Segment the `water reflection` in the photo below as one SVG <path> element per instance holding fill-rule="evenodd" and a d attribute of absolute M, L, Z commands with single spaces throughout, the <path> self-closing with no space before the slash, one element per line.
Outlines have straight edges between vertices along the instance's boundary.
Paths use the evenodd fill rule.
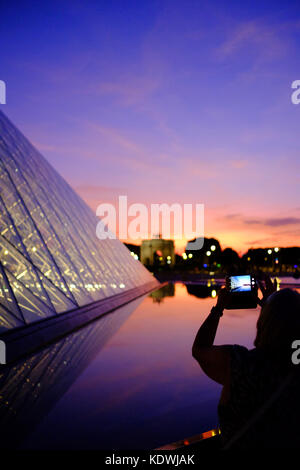
<path fill-rule="evenodd" d="M 216 284 L 209 282 L 210 283 L 200 284 L 186 284 L 186 287 L 188 294 L 192 295 L 198 298 L 204 298 L 202 299 L 209 297 L 215 298 L 220 288 L 220 286 Z"/>
<path fill-rule="evenodd" d="M 2 367 L 0 377 L 0 448 L 16 448 L 24 438 L 48 412 L 52 407 L 65 393 L 94 357 L 121 326 L 143 299 L 139 299 L 119 309 L 117 313 L 104 316 L 101 321 L 95 322 L 84 328 L 64 338 L 55 344 L 13 366 Z"/>
<path fill-rule="evenodd" d="M 171 282 L 165 285 L 161 288 L 155 291 L 150 293 L 149 296 L 153 301 L 155 303 L 161 303 L 165 297 L 174 297 L 175 293 L 175 284 Z"/>
<path fill-rule="evenodd" d="M 216 409 L 221 387 L 205 376 L 191 354 L 191 347 L 198 328 L 215 301 L 211 296 L 204 298 L 189 294 L 186 286 L 182 284 L 164 286 L 162 291 L 145 298 L 140 305 L 132 303 L 76 332 L 52 346 L 9 369 L 1 369 L 0 383 L 1 389 L 0 396 L 1 444 L 3 448 L 58 449 L 85 449 L 152 448 L 215 428 L 218 423 Z M 217 344 L 237 343 L 252 347 L 258 310 L 237 310 L 224 313 L 216 339 Z M 165 300 L 159 303 L 156 299 Z"/>

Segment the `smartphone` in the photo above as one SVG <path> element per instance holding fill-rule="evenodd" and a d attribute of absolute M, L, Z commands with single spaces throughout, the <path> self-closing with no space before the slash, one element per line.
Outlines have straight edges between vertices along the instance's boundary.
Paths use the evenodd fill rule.
<path fill-rule="evenodd" d="M 230 294 L 229 305 L 225 308 L 230 309 L 238 309 L 257 308 L 257 285 L 255 277 L 251 275 L 235 275 L 233 276 L 228 276 L 226 279 L 226 287 Z"/>

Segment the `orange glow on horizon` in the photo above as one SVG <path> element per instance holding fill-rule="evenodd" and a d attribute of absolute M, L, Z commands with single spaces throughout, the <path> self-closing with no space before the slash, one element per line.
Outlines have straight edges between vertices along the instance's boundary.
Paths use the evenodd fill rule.
<path fill-rule="evenodd" d="M 284 224 L 284 218 L 282 227 L 278 223 L 266 225 L 265 221 L 273 215 L 276 223 L 275 213 L 271 214 L 265 211 L 258 213 L 245 207 L 245 211 L 244 215 L 234 213 L 228 216 L 223 209 L 217 207 L 209 208 L 207 204 L 205 208 L 204 233 L 206 238 L 214 238 L 218 240 L 222 249 L 229 247 L 237 251 L 240 256 L 247 252 L 249 248 L 270 247 L 282 246 L 280 247 L 300 246 L 300 234 L 297 230 L 297 226 L 292 225 L 287 229 Z M 97 205 L 101 202 L 101 198 L 92 198 L 86 188 L 84 191 L 79 191 L 80 195 L 96 214 Z M 183 238 L 174 240 L 176 254 L 182 255 L 188 242 L 188 238 Z M 122 242 L 140 245 L 142 240 L 126 238 L 121 240 Z M 118 208 L 117 195 L 110 197 L 104 202 L 109 202 Z M 150 213 L 150 202 L 144 202 Z M 135 202 L 132 198 L 129 204 Z M 116 233 L 118 237 L 118 223 Z M 149 239 L 151 237 L 149 230 Z M 250 211 L 251 215 L 247 215 Z M 174 239 L 174 235 L 170 239 Z M 149 227 L 151 226 L 149 220 Z M 129 218 L 128 224 L 131 219 Z"/>
<path fill-rule="evenodd" d="M 216 238 L 220 243 L 222 251 L 227 248 L 231 248 L 235 250 L 241 256 L 246 253 L 248 249 L 255 248 L 264 248 L 275 247 L 278 245 L 286 247 L 298 246 L 294 239 L 292 240 L 287 239 L 285 242 L 278 243 L 270 241 L 270 244 L 262 243 L 262 245 L 251 244 L 247 244 L 247 239 L 243 242 L 241 237 L 234 235 L 230 236 L 229 233 L 223 240 L 228 240 L 228 243 L 222 243 L 222 239 L 217 236 L 219 235 L 206 235 L 206 238 Z M 183 239 L 181 240 L 174 240 L 175 248 L 175 253 L 181 256 L 185 251 L 188 240 Z M 126 239 L 121 242 L 137 245 L 141 245 L 141 240 L 137 240 Z M 229 241 L 232 240 L 232 242 Z"/>

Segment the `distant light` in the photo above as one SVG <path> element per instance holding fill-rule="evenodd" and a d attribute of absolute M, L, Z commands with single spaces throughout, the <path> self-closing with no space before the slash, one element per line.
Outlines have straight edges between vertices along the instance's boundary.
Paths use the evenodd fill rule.
<path fill-rule="evenodd" d="M 134 254 L 134 259 L 137 260 L 139 259 L 137 254 Z"/>
<path fill-rule="evenodd" d="M 182 254 L 182 257 L 185 261 L 187 258 L 187 254 L 185 252 Z"/>
<path fill-rule="evenodd" d="M 121 288 L 125 288 L 125 284 L 122 283 L 118 286 Z"/>
<path fill-rule="evenodd" d="M 215 251 L 216 250 L 216 246 L 215 245 L 211 245 L 211 248 L 210 246 L 211 251 Z"/>
<path fill-rule="evenodd" d="M 170 254 L 169 256 L 168 254 L 167 259 L 170 260 L 171 258 Z"/>
<path fill-rule="evenodd" d="M 167 261 L 167 264 L 171 264 L 171 260 L 169 258 Z"/>
<path fill-rule="evenodd" d="M 217 294 L 216 290 L 212 290 L 211 295 L 212 298 L 215 298 Z"/>
<path fill-rule="evenodd" d="M 279 262 L 278 258 L 276 258 L 275 261 L 276 264 L 280 263 Z"/>
<path fill-rule="evenodd" d="M 294 268 L 297 269 L 298 267 L 298 265 L 294 265 Z"/>
<path fill-rule="evenodd" d="M 279 250 L 278 246 L 277 248 L 276 246 L 274 249 L 275 252 L 278 252 Z"/>
<path fill-rule="evenodd" d="M 208 250 L 206 253 L 207 256 L 210 256 L 211 255 L 211 251 Z"/>
<path fill-rule="evenodd" d="M 163 257 L 159 257 L 159 260 L 162 261 L 163 259 Z"/>
<path fill-rule="evenodd" d="M 32 249 L 33 252 L 37 251 L 37 249 L 38 248 L 34 247 Z"/>
<path fill-rule="evenodd" d="M 191 253 L 187 256 L 190 258 L 194 257 L 193 256 L 193 254 Z"/>
<path fill-rule="evenodd" d="M 249 257 L 248 256 L 247 261 L 251 261 L 251 258 Z"/>
<path fill-rule="evenodd" d="M 202 265 L 204 266 L 202 267 L 207 268 L 207 264 L 206 263 Z"/>
<path fill-rule="evenodd" d="M 268 249 L 268 254 L 272 254 L 272 249 Z"/>

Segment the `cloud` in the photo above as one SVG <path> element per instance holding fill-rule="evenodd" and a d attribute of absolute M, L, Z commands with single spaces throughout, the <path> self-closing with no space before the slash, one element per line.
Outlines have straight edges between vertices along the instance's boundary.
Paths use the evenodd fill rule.
<path fill-rule="evenodd" d="M 241 218 L 241 214 L 239 213 L 230 213 L 225 215 L 221 218 L 223 219 L 227 219 L 228 220 Z"/>
<path fill-rule="evenodd" d="M 232 57 L 243 49 L 247 48 L 249 54 L 249 48 L 256 52 L 256 59 L 267 61 L 271 61 L 275 59 L 283 57 L 286 53 L 286 38 L 282 36 L 282 32 L 279 27 L 268 25 L 259 20 L 252 20 L 240 24 L 234 28 L 232 30 L 225 41 L 216 49 L 216 57 L 223 60 Z"/>
<path fill-rule="evenodd" d="M 262 225 L 272 227 L 277 227 L 289 225 L 296 225 L 300 224 L 300 218 L 296 217 L 277 217 L 279 218 L 259 219 L 246 219 L 245 218 L 244 223 L 249 225 Z"/>
<path fill-rule="evenodd" d="M 86 184 L 82 184 L 74 187 L 75 191 L 79 193 L 83 193 L 89 196 L 95 196 L 99 197 L 100 193 L 103 197 L 103 195 L 109 195 L 109 196 L 113 195 L 120 194 L 126 190 L 123 188 L 114 187 L 100 186 Z"/>
<path fill-rule="evenodd" d="M 116 129 L 103 126 L 99 124 L 89 123 L 89 126 L 94 130 L 99 133 L 105 138 L 109 140 L 114 142 L 125 150 L 135 154 L 139 155 L 143 154 L 143 149 L 132 140 L 128 138 Z"/>
<path fill-rule="evenodd" d="M 120 165 L 134 171 L 139 171 L 143 172 L 147 171 L 152 173 L 159 174 L 160 168 L 165 166 L 165 158 L 160 159 L 153 165 L 153 156 L 150 151 L 143 146 L 141 146 L 132 139 L 123 134 L 124 133 L 117 129 L 100 125 L 96 123 L 88 122 L 87 126 L 96 133 L 100 134 L 102 139 L 115 147 L 115 156 L 110 155 L 110 160 L 114 160 Z"/>
<path fill-rule="evenodd" d="M 119 103 L 125 106 L 129 106 L 138 104 L 142 102 L 148 97 L 152 95 L 160 86 L 160 80 L 156 78 L 148 77 L 130 77 L 119 81 L 111 82 L 103 82 L 95 86 L 95 92 L 99 94 L 103 94 L 114 95 L 119 98 Z"/>
<path fill-rule="evenodd" d="M 65 154 L 73 154 L 78 152 L 78 147 L 72 146 L 60 145 L 56 145 L 44 143 L 40 141 L 34 141 L 33 139 L 32 144 L 41 152 L 55 152 Z"/>
<path fill-rule="evenodd" d="M 291 225 L 300 224 L 300 218 L 294 217 L 286 217 L 282 218 L 276 218 L 268 219 L 266 220 L 264 225 L 266 225 L 274 227 L 286 225 Z"/>
<path fill-rule="evenodd" d="M 227 220 L 234 221 L 238 223 L 244 225 L 249 225 L 256 226 L 254 225 L 269 227 L 279 227 L 295 225 L 300 225 L 300 218 L 292 216 L 287 217 L 257 218 L 249 218 L 244 216 L 240 213 L 230 213 L 222 216 L 217 220 L 224 221 L 229 221 Z"/>
<path fill-rule="evenodd" d="M 246 167 L 248 165 L 248 161 L 240 159 L 236 159 L 238 160 L 231 160 L 230 162 L 230 166 L 231 164 L 232 168 L 238 169 L 242 169 Z"/>
<path fill-rule="evenodd" d="M 267 244 L 274 244 L 275 241 L 275 244 L 277 240 L 276 237 L 267 237 L 269 238 L 264 238 L 248 242 L 248 246 L 252 246 L 259 245 L 260 247 Z"/>

